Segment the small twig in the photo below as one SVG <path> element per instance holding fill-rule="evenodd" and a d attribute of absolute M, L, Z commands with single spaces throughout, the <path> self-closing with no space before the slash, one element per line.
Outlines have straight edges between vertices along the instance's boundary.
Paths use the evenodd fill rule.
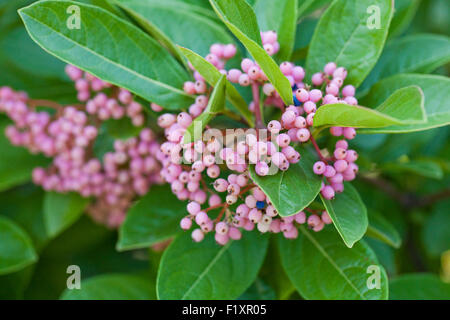
<path fill-rule="evenodd" d="M 317 143 L 313 136 L 311 135 L 310 139 L 318 155 L 321 160 L 322 161 L 326 164 L 328 164 L 327 160 L 325 158 L 322 154 L 318 145 L 317 144 Z"/>
<path fill-rule="evenodd" d="M 256 81 L 251 84 L 252 90 L 253 100 L 254 106 L 255 122 L 255 126 L 257 129 L 261 129 L 265 127 L 264 126 L 262 119 L 260 102 L 259 91 L 259 85 Z"/>

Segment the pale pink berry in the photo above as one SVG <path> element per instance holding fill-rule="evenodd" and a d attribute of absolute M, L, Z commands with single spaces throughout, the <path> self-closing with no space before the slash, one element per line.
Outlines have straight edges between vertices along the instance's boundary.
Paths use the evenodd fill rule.
<path fill-rule="evenodd" d="M 355 94 L 355 87 L 351 85 L 346 85 L 342 90 L 342 95 L 345 97 L 353 97 Z"/>
<path fill-rule="evenodd" d="M 337 160 L 334 164 L 334 168 L 335 168 L 337 172 L 343 172 L 347 169 L 348 165 L 347 161 L 343 160 Z"/>
<path fill-rule="evenodd" d="M 310 132 L 309 130 L 305 128 L 302 128 L 298 130 L 296 135 L 299 141 L 301 142 L 305 142 L 309 140 L 310 136 Z"/>
<path fill-rule="evenodd" d="M 331 127 L 330 130 L 331 135 L 336 136 L 341 136 L 343 133 L 343 128 L 341 127 Z"/>
<path fill-rule="evenodd" d="M 244 86 L 249 86 L 250 84 L 250 78 L 248 74 L 242 74 L 239 78 L 239 83 L 240 85 L 246 87 Z"/>
<path fill-rule="evenodd" d="M 180 226 L 183 230 L 187 230 L 191 228 L 192 224 L 192 220 L 190 218 L 186 217 L 184 218 L 180 221 Z"/>
<path fill-rule="evenodd" d="M 228 185 L 228 181 L 224 180 L 226 179 L 218 178 L 220 179 L 215 180 L 214 185 L 213 183 L 214 189 L 218 192 L 225 192 L 227 189 Z"/>
<path fill-rule="evenodd" d="M 343 134 L 345 138 L 350 140 L 354 138 L 355 138 L 356 134 L 356 130 L 354 128 L 350 127 L 347 127 L 343 129 Z"/>
<path fill-rule="evenodd" d="M 196 92 L 195 87 L 195 83 L 191 81 L 188 81 L 184 83 L 183 88 L 184 91 L 189 94 L 195 94 Z"/>
<path fill-rule="evenodd" d="M 262 215 L 261 211 L 255 208 L 251 209 L 248 215 L 248 219 L 253 223 L 257 223 L 261 221 Z"/>
<path fill-rule="evenodd" d="M 347 153 L 346 149 L 340 148 L 336 148 L 334 152 L 334 157 L 339 160 L 342 160 L 346 158 Z"/>
<path fill-rule="evenodd" d="M 330 75 L 332 75 L 334 71 L 335 71 L 337 67 L 336 63 L 332 62 L 330 62 L 325 65 L 324 70 L 325 74 Z"/>
<path fill-rule="evenodd" d="M 228 235 L 231 239 L 236 240 L 240 240 L 242 236 L 241 232 L 238 228 L 234 227 L 230 227 L 228 233 Z"/>
<path fill-rule="evenodd" d="M 260 176 L 266 176 L 269 172 L 269 167 L 266 162 L 259 161 L 255 166 L 255 172 Z"/>
<path fill-rule="evenodd" d="M 245 204 L 248 205 L 246 206 L 250 208 L 254 208 L 256 207 L 256 203 L 257 201 L 253 195 L 248 195 L 245 199 Z"/>
<path fill-rule="evenodd" d="M 246 58 L 242 60 L 241 64 L 241 68 L 246 74 L 249 70 L 249 69 L 255 65 L 253 61 L 247 58 Z"/>
<path fill-rule="evenodd" d="M 236 69 L 230 69 L 228 72 L 227 78 L 229 81 L 234 83 L 238 83 L 241 75 L 242 75 L 242 72 L 240 70 Z"/>
<path fill-rule="evenodd" d="M 224 46 L 223 51 L 223 58 L 226 59 L 230 59 L 235 56 L 237 50 L 235 45 L 231 44 L 228 44 Z"/>
<path fill-rule="evenodd" d="M 305 102 L 309 100 L 309 92 L 305 89 L 298 89 L 295 94 L 297 99 L 301 102 Z"/>
<path fill-rule="evenodd" d="M 295 215 L 294 218 L 295 221 L 300 224 L 304 224 L 306 221 L 306 216 L 305 212 L 301 211 Z"/>
<path fill-rule="evenodd" d="M 313 74 L 312 78 L 312 82 L 315 86 L 319 86 L 322 85 L 322 84 L 324 80 L 323 74 L 319 72 L 320 73 L 317 73 Z"/>
<path fill-rule="evenodd" d="M 348 162 L 355 162 L 358 158 L 358 153 L 354 150 L 348 150 L 346 155 L 345 160 Z"/>
<path fill-rule="evenodd" d="M 347 150 L 348 148 L 348 143 L 347 141 L 342 139 L 343 140 L 338 140 L 336 143 L 335 147 L 337 148 L 341 148 Z"/>
<path fill-rule="evenodd" d="M 298 82 L 304 81 L 303 80 L 305 76 L 305 72 L 303 68 L 299 66 L 297 66 L 292 69 L 292 76 L 293 76 L 295 81 Z"/>
<path fill-rule="evenodd" d="M 201 242 L 204 238 L 204 234 L 201 229 L 195 229 L 192 233 L 191 235 L 193 240 L 196 242 Z"/>
<path fill-rule="evenodd" d="M 280 122 L 276 120 L 273 120 L 268 123 L 268 130 L 272 133 L 279 133 L 282 127 Z"/>
<path fill-rule="evenodd" d="M 229 228 L 227 224 L 225 222 L 221 221 L 216 224 L 215 229 L 216 233 L 223 235 L 227 234 L 229 230 Z"/>
<path fill-rule="evenodd" d="M 320 175 L 324 173 L 326 169 L 326 165 L 325 163 L 321 161 L 318 161 L 314 164 L 313 169 L 314 173 Z"/>
<path fill-rule="evenodd" d="M 335 195 L 334 189 L 331 186 L 327 185 L 321 190 L 321 191 L 322 196 L 326 199 L 329 200 L 333 199 Z"/>

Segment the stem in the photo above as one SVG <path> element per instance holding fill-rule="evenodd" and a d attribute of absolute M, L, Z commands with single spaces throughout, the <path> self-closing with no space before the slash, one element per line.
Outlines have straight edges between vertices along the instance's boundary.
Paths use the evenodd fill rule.
<path fill-rule="evenodd" d="M 259 89 L 259 85 L 256 81 L 251 84 L 252 89 L 253 101 L 254 105 L 255 123 L 255 128 L 261 129 L 265 127 L 264 126 L 262 119 L 260 103 Z"/>
<path fill-rule="evenodd" d="M 326 164 L 328 164 L 327 160 L 325 159 L 321 153 L 320 148 L 318 146 L 316 141 L 312 135 L 311 135 L 310 139 L 318 155 L 321 160 L 322 161 Z"/>
<path fill-rule="evenodd" d="M 31 108 L 39 107 L 37 106 L 43 106 L 58 110 L 64 107 L 63 106 L 53 101 L 40 99 L 30 99 L 29 98 L 28 103 Z"/>

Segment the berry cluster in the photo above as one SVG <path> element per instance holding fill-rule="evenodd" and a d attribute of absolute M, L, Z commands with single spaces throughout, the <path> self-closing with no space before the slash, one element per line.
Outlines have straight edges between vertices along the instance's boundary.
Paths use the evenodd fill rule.
<path fill-rule="evenodd" d="M 322 105 L 334 103 L 357 104 L 354 86 L 343 86 L 348 71 L 332 62 L 324 66 L 324 71 L 313 75 L 310 84 L 303 82 L 305 75 L 304 69 L 289 62 L 282 62 L 280 69 L 290 82 L 292 87 L 294 105 L 285 106 L 280 96 L 256 62 L 247 58 L 242 60 L 240 69 L 225 70 L 226 61 L 234 56 L 236 50 L 232 45 L 214 44 L 206 57 L 230 82 L 245 86 L 251 86 L 253 95 L 249 108 L 255 114 L 256 128 L 234 134 L 231 146 L 224 137 L 209 133 L 210 129 L 204 131 L 203 139 L 190 143 L 183 143 L 183 138 L 188 127 L 207 105 L 210 89 L 199 73 L 191 66 L 196 82 L 186 82 L 183 89 L 190 94 L 198 94 L 196 101 L 188 110 L 177 115 L 166 113 L 159 117 L 158 124 L 163 128 L 167 141 L 162 144 L 157 156 L 163 167 L 161 174 L 166 182 L 170 183 L 173 193 L 181 200 L 189 200 L 187 207 L 188 215 L 181 219 L 180 225 L 183 230 L 192 229 L 194 222 L 198 227 L 191 233 L 194 241 L 202 241 L 206 233 L 214 232 L 216 241 L 223 245 L 231 239 L 240 239 L 242 229 L 250 231 L 256 227 L 261 232 L 282 232 L 286 238 L 296 238 L 298 234 L 296 225 L 305 223 L 316 232 L 332 222 L 327 212 L 321 212 L 307 208 L 289 217 L 281 217 L 262 190 L 256 186 L 249 176 L 250 164 L 254 169 L 256 174 L 262 176 L 273 174 L 280 170 L 288 170 L 290 165 L 300 161 L 301 156 L 295 147 L 300 143 L 311 142 L 321 160 L 315 163 L 313 171 L 326 177 L 320 193 L 327 199 L 332 199 L 335 192 L 343 192 L 343 182 L 354 179 L 358 169 L 355 163 L 358 155 L 354 150 L 349 150 L 347 140 L 338 140 L 332 157 L 327 157 L 327 151 L 319 148 L 311 133 L 315 111 Z M 280 119 L 271 120 L 266 127 L 261 120 L 260 105 L 280 107 L 282 113 Z M 279 49 L 275 32 L 260 33 L 267 53 L 275 54 Z M 347 139 L 354 139 L 355 128 L 332 127 L 331 134 L 337 136 L 343 135 Z M 266 98 L 260 103 L 260 90 Z"/>
<path fill-rule="evenodd" d="M 86 105 L 80 105 L 64 107 L 52 102 L 33 101 L 23 93 L 4 87 L 0 89 L 0 111 L 5 112 L 14 123 L 6 128 L 6 134 L 13 145 L 26 147 L 33 153 L 41 153 L 54 159 L 49 168 L 34 168 L 32 175 L 33 181 L 45 189 L 60 192 L 77 192 L 84 197 L 94 197 L 95 201 L 87 209 L 94 219 L 111 227 L 117 227 L 123 221 L 127 209 L 137 195 L 144 195 L 152 184 L 162 182 L 159 173 L 160 166 L 154 155 L 160 148 L 152 131 L 146 128 L 141 130 L 139 136 L 125 141 L 119 140 L 114 141 L 114 150 L 105 154 L 102 162 L 94 156 L 93 149 L 102 121 L 112 118 L 119 119 L 128 116 L 136 127 L 143 125 L 145 119 L 140 104 L 134 101 L 130 92 L 113 86 L 85 73 L 73 66 L 67 66 L 66 71 L 70 78 L 75 81 L 79 100 L 87 101 Z M 38 105 L 55 109 L 53 113 L 35 110 Z M 109 95 L 98 90 L 109 90 Z M 92 94 L 96 94 L 92 100 L 88 99 Z"/>

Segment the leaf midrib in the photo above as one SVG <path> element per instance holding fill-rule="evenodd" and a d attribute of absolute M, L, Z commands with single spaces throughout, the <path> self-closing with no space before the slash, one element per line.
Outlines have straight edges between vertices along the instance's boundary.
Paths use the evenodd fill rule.
<path fill-rule="evenodd" d="M 93 51 L 89 48 L 75 41 L 56 30 L 50 27 L 49 25 L 42 22 L 29 15 L 22 9 L 18 12 L 24 15 L 41 25 L 56 33 L 60 37 L 69 42 L 98 57 L 106 62 L 111 64 L 115 66 L 124 71 L 128 72 L 145 81 L 150 82 L 174 92 L 187 97 L 191 97 L 182 91 L 176 88 L 159 81 L 149 78 L 129 68 L 115 62 L 104 56 Z M 48 50 L 39 43 L 33 34 L 29 33 L 30 36 L 42 49 L 51 54 L 57 56 L 57 55 Z M 58 58 L 68 63 L 71 63 L 63 58 L 58 56 Z M 117 83 L 107 80 L 111 83 L 115 85 L 119 85 Z"/>
<path fill-rule="evenodd" d="M 203 271 L 190 287 L 188 289 L 185 293 L 181 298 L 181 300 L 185 300 L 186 298 L 190 293 L 206 275 L 209 271 L 214 265 L 228 249 L 231 245 L 233 243 L 233 239 L 224 246 L 219 250 L 212 260 L 211 260 Z"/>
<path fill-rule="evenodd" d="M 363 300 L 367 300 L 360 292 L 350 279 L 349 279 L 341 269 L 328 254 L 322 246 L 317 241 L 314 237 L 309 234 L 310 233 L 303 228 L 305 227 L 299 227 L 300 230 L 308 239 L 319 251 L 329 262 L 344 279 L 350 286 Z"/>

